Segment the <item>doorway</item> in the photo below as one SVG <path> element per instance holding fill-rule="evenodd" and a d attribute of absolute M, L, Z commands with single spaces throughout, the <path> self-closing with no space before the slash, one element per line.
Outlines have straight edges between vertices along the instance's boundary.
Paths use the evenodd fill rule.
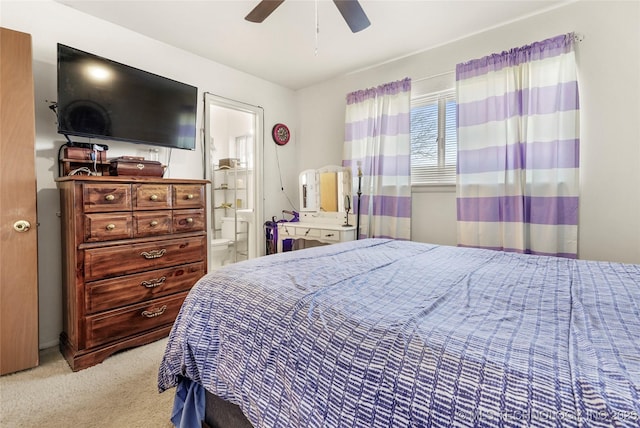
<path fill-rule="evenodd" d="M 211 182 L 208 186 L 209 200 L 208 220 L 210 241 L 209 264 L 210 271 L 224 265 L 260 256 L 264 243 L 262 222 L 263 214 L 263 108 L 211 94 L 205 92 L 204 124 L 205 178 Z"/>

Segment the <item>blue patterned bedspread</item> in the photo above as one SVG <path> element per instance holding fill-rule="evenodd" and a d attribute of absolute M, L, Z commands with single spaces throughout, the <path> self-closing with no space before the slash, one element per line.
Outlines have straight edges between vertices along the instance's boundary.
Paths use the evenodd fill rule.
<path fill-rule="evenodd" d="M 160 391 L 176 386 L 182 376 L 193 380 L 213 393 L 240 406 L 255 427 L 391 427 L 466 426 L 599 427 L 640 426 L 640 265 L 585 261 L 378 239 L 370 239 L 267 256 L 228 266 L 207 275 L 192 289 L 174 325 L 159 372 Z"/>

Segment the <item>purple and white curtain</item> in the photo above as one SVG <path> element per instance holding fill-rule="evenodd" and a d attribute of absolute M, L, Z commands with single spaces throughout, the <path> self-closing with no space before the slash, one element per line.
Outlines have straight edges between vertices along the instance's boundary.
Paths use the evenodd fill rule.
<path fill-rule="evenodd" d="M 347 97 L 343 166 L 351 168 L 353 182 L 354 208 L 357 209 L 358 169 L 362 170 L 362 194 L 360 208 L 360 238 L 371 237 L 382 237 L 409 240 L 411 221 L 410 148 L 410 102 L 411 80 L 407 78 L 402 80 L 351 93 Z"/>
<path fill-rule="evenodd" d="M 457 65 L 456 70 L 458 114 L 458 164 L 457 189 L 458 245 L 479 247 L 526 253 L 577 258 L 579 174 L 579 100 L 573 34 L 571 33 Z"/>

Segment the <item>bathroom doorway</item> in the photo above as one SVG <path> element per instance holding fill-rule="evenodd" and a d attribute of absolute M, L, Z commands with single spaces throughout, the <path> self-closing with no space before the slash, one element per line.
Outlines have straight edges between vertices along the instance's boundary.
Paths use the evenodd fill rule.
<path fill-rule="evenodd" d="M 263 108 L 211 94 L 205 93 L 204 147 L 205 153 L 205 176 L 211 183 L 208 187 L 210 208 L 208 212 L 209 238 L 209 272 L 224 265 L 260 256 L 260 251 L 264 246 L 264 237 L 262 232 L 263 204 L 262 154 L 263 142 Z"/>

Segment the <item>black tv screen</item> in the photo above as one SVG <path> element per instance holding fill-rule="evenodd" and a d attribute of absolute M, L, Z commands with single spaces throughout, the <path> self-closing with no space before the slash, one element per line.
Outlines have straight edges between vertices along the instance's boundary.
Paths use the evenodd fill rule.
<path fill-rule="evenodd" d="M 197 88 L 64 45 L 58 44 L 58 65 L 57 95 L 58 133 L 68 135 L 112 140 L 191 150 L 195 150 L 196 130 Z"/>

